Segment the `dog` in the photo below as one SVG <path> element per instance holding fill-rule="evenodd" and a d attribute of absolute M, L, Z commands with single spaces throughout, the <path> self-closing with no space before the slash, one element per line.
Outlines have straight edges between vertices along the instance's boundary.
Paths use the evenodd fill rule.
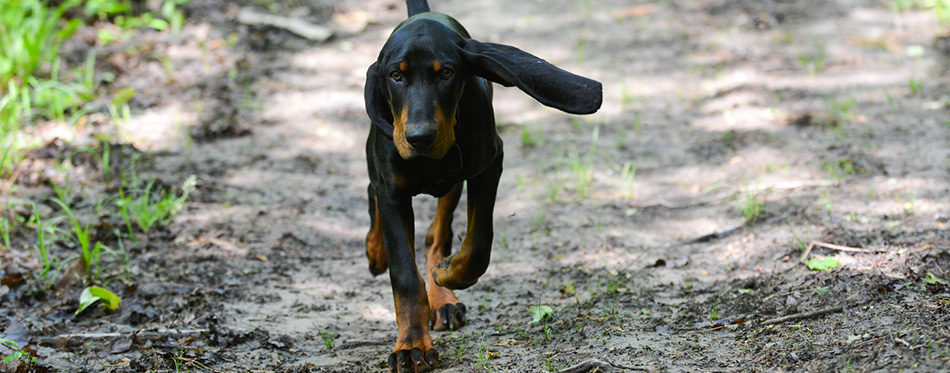
<path fill-rule="evenodd" d="M 407 0 L 409 18 L 397 26 L 382 48 L 376 61 L 368 68 L 364 93 L 367 114 L 372 122 L 366 145 L 369 178 L 368 195 L 371 226 L 366 238 L 366 250 L 371 274 L 377 276 L 389 269 L 399 332 L 395 346 L 387 361 L 392 372 L 416 372 L 421 366 L 438 367 L 438 352 L 433 346 L 429 330 L 453 330 L 466 325 L 466 308 L 452 292 L 473 286 L 489 265 L 493 233 L 493 209 L 502 168 L 503 144 L 496 130 L 492 102 L 492 82 L 508 87 L 515 86 L 542 104 L 573 114 L 595 113 L 602 104 L 602 86 L 599 82 L 570 73 L 515 47 L 473 40 L 459 22 L 447 15 L 430 11 L 426 0 Z M 414 250 L 414 217 L 411 198 L 422 193 L 438 197 L 437 212 L 425 238 L 425 281 L 418 271 Z M 458 252 L 452 255 L 452 219 L 465 183 L 467 187 L 468 222 L 466 235 Z"/>

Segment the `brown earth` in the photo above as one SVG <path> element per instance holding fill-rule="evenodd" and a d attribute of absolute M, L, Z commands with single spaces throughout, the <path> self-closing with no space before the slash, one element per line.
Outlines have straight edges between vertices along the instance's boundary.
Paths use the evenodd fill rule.
<path fill-rule="evenodd" d="M 938 371 L 950 369 L 950 130 L 946 31 L 932 12 L 918 9 L 896 12 L 888 2 L 707 0 L 686 2 L 600 1 L 432 1 L 432 9 L 457 17 L 476 39 L 515 45 L 560 66 L 604 82 L 604 108 L 593 116 L 573 117 L 542 106 L 517 90 L 496 87 L 496 117 L 508 149 L 496 207 L 493 264 L 477 285 L 457 295 L 469 307 L 469 325 L 459 331 L 433 333 L 445 372 L 504 371 L 559 371 L 584 362 L 603 371 Z M 112 146 L 118 168 L 140 166 L 140 177 L 172 190 L 190 175 L 198 175 L 197 190 L 173 222 L 128 247 L 128 275 L 116 265 L 105 276 L 123 301 L 117 312 L 94 307 L 75 317 L 79 285 L 43 292 L 30 291 L 29 281 L 9 281 L 0 306 L 0 337 L 18 341 L 37 352 L 38 371 L 125 372 L 193 370 L 223 372 L 384 371 L 396 334 L 389 276 L 370 276 L 362 242 L 368 227 L 364 141 L 369 126 L 361 97 L 366 68 L 406 10 L 400 1 L 290 1 L 271 10 L 344 29 L 326 43 L 308 42 L 282 30 L 237 25 L 234 14 L 252 3 L 192 0 L 182 34 L 146 33 L 99 53 L 100 64 L 117 75 L 114 87 L 135 86 L 131 120 L 118 129 L 126 147 Z M 40 200 L 55 195 L 42 176 L 88 136 L 51 143 L 33 154 L 20 186 L 8 198 Z M 111 186 L 82 176 L 97 172 L 96 162 L 73 158 L 73 183 L 84 186 L 77 204 L 87 219 L 121 225 L 120 218 L 96 214 L 95 203 Z M 32 245 L 30 231 L 16 231 L 13 248 L 0 254 L 28 278 L 36 263 L 22 247 Z M 431 197 L 416 198 L 416 232 L 424 232 L 436 208 Z M 834 257 L 841 265 L 826 271 L 810 271 L 802 259 Z M 551 306 L 551 317 L 533 324 L 531 307 Z M 81 35 L 64 48 L 82 59 L 86 47 Z M 63 237 L 53 252 L 65 258 L 72 249 Z M 458 212 L 455 232 L 464 232 L 464 212 Z M 742 213 L 759 206 L 762 213 L 749 219 Z"/>

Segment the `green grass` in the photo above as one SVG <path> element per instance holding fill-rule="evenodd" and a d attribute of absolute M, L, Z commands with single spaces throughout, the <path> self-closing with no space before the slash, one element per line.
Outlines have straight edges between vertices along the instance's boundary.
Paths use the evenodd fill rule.
<path fill-rule="evenodd" d="M 339 336 L 338 333 L 326 330 L 320 330 L 319 334 L 326 350 L 332 350 L 335 346 L 335 339 Z"/>
<path fill-rule="evenodd" d="M 62 17 L 67 10 L 79 4 L 82 0 L 69 0 L 56 7 L 48 7 L 46 2 L 38 0 L 0 1 L 0 47 L 5 58 L 0 59 L 0 87 L 6 86 L 9 81 L 15 79 L 21 84 L 31 77 L 44 74 L 43 68 L 50 62 L 57 60 L 62 41 L 72 35 L 81 24 L 81 20 L 66 20 Z"/>
<path fill-rule="evenodd" d="M 134 197 L 121 192 L 120 197 L 115 203 L 122 213 L 131 234 L 131 221 L 135 222 L 142 231 L 147 234 L 153 227 L 159 224 L 166 224 L 171 221 L 183 205 L 189 194 L 195 189 L 196 177 L 193 175 L 186 179 L 182 186 L 182 193 L 177 195 L 163 191 L 156 196 L 151 193 L 154 180 L 149 182 L 144 190 L 140 191 Z"/>
<path fill-rule="evenodd" d="M 634 182 L 636 174 L 637 168 L 635 164 L 631 162 L 626 162 L 623 166 L 621 172 L 622 189 L 621 194 L 622 198 L 627 199 L 633 198 L 634 194 Z"/>
<path fill-rule="evenodd" d="M 764 206 L 763 202 L 758 194 L 745 190 L 741 195 L 737 197 L 737 205 L 745 218 L 747 223 L 754 221 L 764 212 Z"/>
<path fill-rule="evenodd" d="M 70 232 L 75 241 L 79 244 L 81 251 L 81 257 L 85 264 L 86 271 L 84 274 L 89 280 L 94 280 L 101 275 L 101 265 L 100 267 L 101 252 L 104 246 L 101 242 L 97 241 L 93 244 L 92 235 L 92 227 L 88 224 L 83 226 L 74 214 L 68 204 L 57 198 L 52 201 L 59 205 L 68 218 L 72 225 Z"/>
<path fill-rule="evenodd" d="M 49 288 L 56 280 L 58 276 L 58 270 L 54 268 L 54 264 L 59 259 L 50 255 L 50 247 L 47 243 L 47 239 L 50 234 L 55 232 L 54 224 L 44 225 L 37 206 L 33 203 L 33 209 L 34 213 L 28 224 L 36 224 L 36 243 L 33 247 L 36 252 L 38 261 L 42 268 L 41 272 L 37 276 L 41 289 Z"/>
<path fill-rule="evenodd" d="M 569 153 L 568 165 L 574 174 L 575 178 L 575 193 L 582 199 L 589 197 L 590 186 L 593 176 L 593 166 L 597 143 L 599 136 L 599 126 L 595 126 L 592 132 L 592 136 L 590 147 L 586 155 L 582 159 L 574 150 Z"/>
<path fill-rule="evenodd" d="M 827 57 L 825 45 L 817 41 L 814 41 L 810 49 L 799 54 L 797 58 L 799 63 L 806 69 L 810 76 L 814 76 L 815 74 L 824 70 Z"/>
<path fill-rule="evenodd" d="M 0 0 L 0 193 L 17 193 L 19 166 L 29 150 L 42 144 L 30 126 L 48 123 L 71 127 L 90 112 L 108 112 L 116 124 L 130 119 L 131 112 L 128 102 L 136 93 L 133 88 L 111 87 L 116 93 L 109 98 L 100 83 L 113 81 L 115 77 L 109 73 L 97 74 L 97 54 L 95 49 L 86 52 L 84 60 L 76 66 L 68 66 L 59 55 L 62 44 L 89 20 L 111 22 L 123 29 L 123 37 L 143 28 L 179 31 L 183 25 L 184 17 L 180 7 L 189 0 L 160 0 L 152 4 L 161 7 L 153 12 L 140 13 L 132 0 Z M 112 251 L 106 244 L 95 239 L 98 233 L 93 223 L 84 225 L 79 216 L 87 213 L 86 208 L 80 213 L 72 202 L 82 190 L 70 190 L 69 176 L 73 171 L 68 168 L 69 154 L 56 171 L 65 175 L 66 182 L 52 184 L 57 197 L 51 200 L 60 208 L 43 217 L 36 201 L 17 202 L 33 206 L 33 215 L 28 219 L 6 214 L 0 217 L 0 242 L 7 248 L 24 240 L 39 268 L 35 277 L 37 290 L 46 290 L 54 283 L 68 260 L 59 258 L 50 252 L 58 236 L 75 242 L 80 252 L 72 254 L 86 263 L 84 276 L 92 280 L 100 278 L 105 267 L 99 266 L 104 254 L 116 256 L 125 264 L 127 275 L 129 261 L 125 251 L 124 236 L 116 230 L 116 240 L 107 243 L 118 245 L 119 251 Z M 83 149 L 98 158 L 103 180 L 108 187 L 114 178 L 122 177 L 123 182 L 116 195 L 97 196 L 94 212 L 96 217 L 118 213 L 125 218 L 129 236 L 134 240 L 133 223 L 146 232 L 157 225 L 168 223 L 181 208 L 195 184 L 194 177 L 187 179 L 180 193 L 153 191 L 151 182 L 144 189 L 129 186 L 142 184 L 125 182 L 127 169 L 134 173 L 134 166 L 124 169 L 121 175 L 112 175 L 114 158 L 107 133 L 100 149 Z M 65 221 L 68 227 L 60 231 L 58 226 Z"/>

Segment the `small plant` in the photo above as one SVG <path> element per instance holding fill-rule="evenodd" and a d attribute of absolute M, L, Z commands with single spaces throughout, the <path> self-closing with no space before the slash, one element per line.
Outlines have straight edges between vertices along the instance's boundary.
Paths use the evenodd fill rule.
<path fill-rule="evenodd" d="M 709 318 L 711 321 L 715 321 L 719 319 L 718 317 L 719 305 L 717 302 L 710 307 L 709 312 Z"/>
<path fill-rule="evenodd" d="M 532 148 L 540 146 L 544 144 L 543 131 L 539 130 L 535 131 L 532 131 L 527 128 L 523 128 L 521 134 L 521 141 L 522 147 L 527 148 Z"/>
<path fill-rule="evenodd" d="M 737 203 L 740 210 L 745 218 L 747 223 L 754 221 L 764 212 L 764 206 L 759 195 L 748 190 L 745 190 L 741 196 L 737 197 Z"/>
<path fill-rule="evenodd" d="M 568 164 L 574 173 L 576 182 L 575 191 L 580 198 L 586 198 L 589 194 L 589 189 L 593 174 L 593 163 L 596 150 L 596 144 L 599 137 L 599 126 L 595 126 L 593 131 L 591 144 L 588 152 L 582 160 L 579 155 L 573 151 L 569 153 L 569 160 Z"/>
<path fill-rule="evenodd" d="M 480 340 L 479 339 L 478 349 L 476 357 L 476 365 L 490 372 L 493 372 L 493 368 L 488 362 L 490 359 L 497 358 L 497 354 L 487 349 L 487 348 L 484 344 L 485 333 L 483 333 Z"/>
<path fill-rule="evenodd" d="M 84 289 L 80 296 L 80 307 L 74 312 L 77 315 L 93 304 L 99 301 L 106 308 L 110 310 L 117 310 L 122 299 L 107 289 L 95 286 L 91 286 Z"/>
<path fill-rule="evenodd" d="M 805 67 L 810 76 L 814 76 L 816 73 L 824 70 L 827 57 L 826 49 L 824 45 L 816 41 L 814 42 L 811 50 L 803 53 L 799 54 L 798 59 L 799 63 Z"/>
<path fill-rule="evenodd" d="M 910 91 L 910 97 L 919 97 L 923 96 L 923 83 L 915 78 L 910 78 L 908 81 L 908 87 Z"/>
<path fill-rule="evenodd" d="M 835 122 L 840 123 L 850 123 L 857 117 L 856 106 L 856 100 L 852 98 L 848 100 L 831 102 L 830 105 Z"/>
<path fill-rule="evenodd" d="M 633 198 L 634 194 L 634 181 L 636 174 L 637 169 L 636 165 L 630 162 L 626 162 L 623 166 L 621 171 L 622 189 L 621 196 L 625 199 L 629 199 Z"/>
<path fill-rule="evenodd" d="M 808 259 L 807 264 L 808 269 L 814 271 L 823 271 L 832 269 L 838 267 L 839 261 L 833 258 L 829 257 L 825 257 L 821 258 L 812 258 Z"/>
<path fill-rule="evenodd" d="M 335 340 L 338 336 L 338 333 L 326 330 L 320 330 L 319 334 L 323 342 L 326 349 L 330 350 L 335 347 Z"/>
<path fill-rule="evenodd" d="M 554 313 L 554 311 L 552 307 L 545 305 L 536 305 L 538 306 L 533 306 L 528 309 L 532 316 L 532 320 L 531 323 L 537 323 L 548 319 L 552 317 Z"/>
<path fill-rule="evenodd" d="M 56 278 L 56 272 L 53 268 L 53 265 L 58 259 L 50 256 L 50 249 L 47 245 L 47 227 L 43 225 L 38 208 L 34 203 L 33 207 L 34 213 L 28 224 L 36 224 L 36 228 L 37 242 L 35 246 L 39 259 L 39 262 L 43 268 L 41 272 L 38 276 L 38 279 L 41 283 L 44 289 L 52 285 Z"/>
<path fill-rule="evenodd" d="M 20 348 L 17 342 L 1 338 L 0 339 L 0 346 L 4 347 L 13 352 L 3 357 L 2 362 L 5 363 L 15 362 L 21 359 L 25 355 L 27 355 L 27 352 Z M 35 363 L 35 359 L 30 358 L 31 362 Z"/>
<path fill-rule="evenodd" d="M 144 190 L 138 197 L 134 198 L 121 193 L 120 199 L 115 202 L 122 212 L 127 224 L 133 219 L 144 233 L 148 233 L 152 227 L 158 224 L 167 224 L 178 212 L 191 192 L 196 188 L 196 176 L 192 175 L 183 182 L 182 189 L 182 194 L 179 196 L 163 193 L 153 202 L 152 187 L 155 181 L 150 181 Z"/>
<path fill-rule="evenodd" d="M 10 235 L 13 228 L 12 224 L 9 220 L 4 217 L 0 216 L 0 239 L 1 237 L 5 248 L 11 248 L 10 239 Z"/>
<path fill-rule="evenodd" d="M 52 201 L 56 203 L 63 209 L 69 219 L 73 224 L 71 231 L 81 250 L 81 257 L 85 264 L 86 271 L 85 275 L 90 279 L 98 278 L 101 273 L 100 261 L 101 257 L 101 250 L 105 247 L 102 243 L 97 241 L 93 245 L 91 240 L 92 234 L 92 228 L 90 225 L 82 226 L 68 205 L 58 198 Z"/>

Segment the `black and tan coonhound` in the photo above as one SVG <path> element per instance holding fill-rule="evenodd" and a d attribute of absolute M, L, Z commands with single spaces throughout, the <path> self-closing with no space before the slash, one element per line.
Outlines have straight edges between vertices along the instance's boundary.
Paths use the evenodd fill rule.
<path fill-rule="evenodd" d="M 515 86 L 543 104 L 569 113 L 586 114 L 597 112 L 602 102 L 602 87 L 599 82 L 570 73 L 515 47 L 473 40 L 456 20 L 444 14 L 430 12 L 426 0 L 407 0 L 409 18 L 397 26 L 368 70 L 364 94 L 367 112 L 372 122 L 366 146 L 370 182 L 368 191 L 371 227 L 365 241 L 370 272 L 378 276 L 389 268 L 398 326 L 398 338 L 388 363 L 393 372 L 417 371 L 422 364 L 432 367 L 437 365 L 438 353 L 433 347 L 429 330 L 455 329 L 464 326 L 466 309 L 451 291 L 471 287 L 486 270 L 489 263 L 493 233 L 493 211 L 499 179 L 502 172 L 503 144 L 496 130 L 492 102 L 492 81 L 507 87 Z M 425 283 L 418 270 L 414 250 L 414 215 L 410 198 L 423 193 L 438 197 L 437 212 L 426 236 L 426 260 Z M 451 254 L 453 213 L 460 199 L 464 183 L 468 185 L 468 230 L 458 253 Z"/>

